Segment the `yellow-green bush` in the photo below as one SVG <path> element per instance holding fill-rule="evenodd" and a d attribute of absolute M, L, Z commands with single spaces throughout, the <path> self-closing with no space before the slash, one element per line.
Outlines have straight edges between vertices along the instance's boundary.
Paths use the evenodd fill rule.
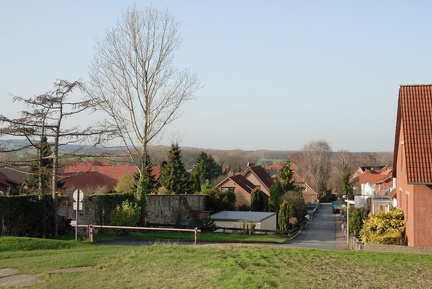
<path fill-rule="evenodd" d="M 405 231 L 405 224 L 403 211 L 399 209 L 395 209 L 387 213 L 383 211 L 381 211 L 373 215 L 370 215 L 369 218 L 364 221 L 362 229 L 360 233 L 360 237 L 363 243 L 369 243 L 392 244 L 401 244 Z"/>

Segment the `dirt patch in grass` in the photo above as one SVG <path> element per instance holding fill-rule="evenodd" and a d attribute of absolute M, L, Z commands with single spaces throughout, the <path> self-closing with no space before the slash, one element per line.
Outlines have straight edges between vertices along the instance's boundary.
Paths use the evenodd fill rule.
<path fill-rule="evenodd" d="M 28 286 L 36 284 L 40 281 L 39 274 L 30 275 L 28 274 L 20 274 L 19 270 L 11 268 L 6 268 L 4 269 L 0 269 L 0 287 L 24 286 Z M 76 267 L 72 268 L 56 269 L 49 272 L 53 273 L 77 272 L 86 271 L 94 268 L 92 267 Z"/>

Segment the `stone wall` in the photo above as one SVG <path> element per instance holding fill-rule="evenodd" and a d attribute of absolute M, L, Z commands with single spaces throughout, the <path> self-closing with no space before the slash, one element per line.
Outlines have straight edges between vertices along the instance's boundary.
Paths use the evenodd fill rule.
<path fill-rule="evenodd" d="M 194 219 L 198 218 L 202 213 L 206 211 L 206 205 L 207 195 L 197 195 L 148 195 L 147 217 L 146 221 L 148 225 L 168 226 L 183 225 L 192 225 Z M 108 214 L 117 204 L 102 205 L 98 199 L 104 196 L 91 196 L 89 197 L 84 197 L 82 210 L 79 211 L 78 220 L 79 224 L 109 225 L 108 221 L 109 217 Z M 73 198 L 66 198 L 59 201 L 59 215 L 74 220 L 76 219 L 76 212 L 73 208 Z"/>

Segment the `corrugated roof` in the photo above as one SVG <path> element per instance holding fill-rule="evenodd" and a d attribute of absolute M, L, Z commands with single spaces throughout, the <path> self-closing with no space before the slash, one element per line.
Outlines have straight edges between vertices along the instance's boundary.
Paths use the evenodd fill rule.
<path fill-rule="evenodd" d="M 404 145 L 404 149 L 403 153 L 405 154 L 407 179 L 408 183 L 427 184 L 432 184 L 432 85 L 404 85 L 400 87 L 399 94 L 396 128 L 395 146 L 394 155 L 394 165 L 396 165 L 396 158 L 398 154 L 400 139 L 400 131 L 403 127 Z M 395 169 L 392 172 L 397 173 Z"/>
<path fill-rule="evenodd" d="M 254 222 L 260 222 L 276 214 L 277 213 L 271 212 L 262 212 L 242 211 L 222 211 L 211 215 L 211 219 L 216 220 L 232 221 L 247 220 Z"/>

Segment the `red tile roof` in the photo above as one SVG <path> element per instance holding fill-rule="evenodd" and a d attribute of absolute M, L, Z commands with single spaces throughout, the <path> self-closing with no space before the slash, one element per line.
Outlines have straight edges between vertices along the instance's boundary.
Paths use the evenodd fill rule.
<path fill-rule="evenodd" d="M 371 184 L 375 184 L 380 182 L 383 180 L 387 179 L 391 176 L 391 172 L 378 173 L 374 171 L 367 171 L 362 174 L 359 175 L 359 178 L 358 183 L 360 184 L 364 184 L 368 183 Z"/>
<path fill-rule="evenodd" d="M 432 184 L 432 85 L 404 85 L 400 87 L 398 104 L 394 153 L 394 160 L 393 164 L 395 167 L 399 149 L 401 128 L 403 129 L 404 143 L 404 151 L 406 163 L 407 183 L 428 184 Z M 396 168 L 392 171 L 396 174 Z"/>
<path fill-rule="evenodd" d="M 66 167 L 63 175 L 65 187 L 69 189 L 84 188 L 91 188 L 104 187 L 108 190 L 112 190 L 120 179 L 127 173 L 134 175 L 138 171 L 136 166 L 112 166 L 108 164 L 97 164 L 95 165 L 89 162 L 85 162 Z M 152 172 L 156 179 L 158 179 L 160 174 L 160 166 L 152 166 Z"/>

